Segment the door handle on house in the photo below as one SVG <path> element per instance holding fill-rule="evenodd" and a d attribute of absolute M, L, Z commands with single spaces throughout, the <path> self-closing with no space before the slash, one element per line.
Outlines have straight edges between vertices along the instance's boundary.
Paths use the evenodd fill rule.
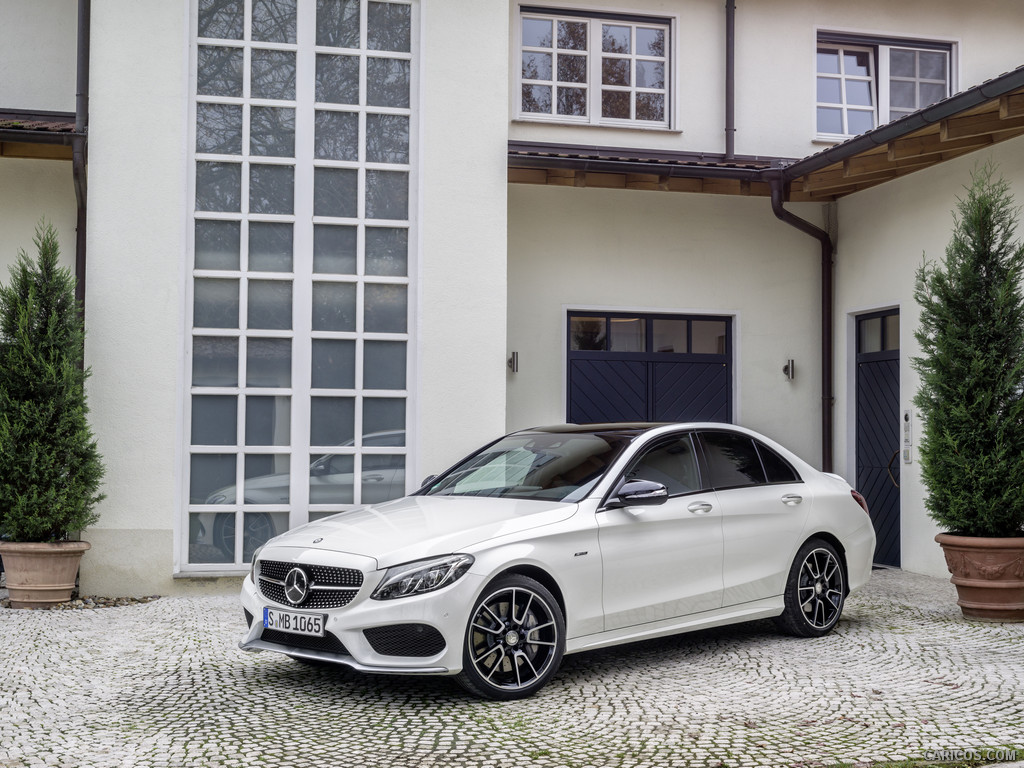
<path fill-rule="evenodd" d="M 688 510 L 692 513 L 698 515 L 706 515 L 712 511 L 712 505 L 706 502 L 696 502 L 688 505 Z"/>
<path fill-rule="evenodd" d="M 780 499 L 785 504 L 789 506 L 795 506 L 801 503 L 804 499 L 800 496 L 795 494 L 787 494 Z"/>

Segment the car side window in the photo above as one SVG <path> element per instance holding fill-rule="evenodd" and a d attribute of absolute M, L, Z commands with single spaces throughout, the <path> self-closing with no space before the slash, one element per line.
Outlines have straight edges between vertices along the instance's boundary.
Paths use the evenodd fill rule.
<path fill-rule="evenodd" d="M 755 444 L 765 471 L 768 483 L 784 483 L 801 482 L 801 479 L 793 467 L 783 458 L 773 450 L 755 440 Z"/>
<path fill-rule="evenodd" d="M 702 432 L 701 437 L 710 475 L 710 486 L 717 489 L 739 487 L 766 483 L 766 476 L 756 447 L 752 438 L 742 434 L 726 432 Z"/>
<path fill-rule="evenodd" d="M 632 464 L 625 476 L 629 479 L 641 479 L 664 484 L 670 495 L 678 495 L 700 490 L 700 479 L 692 443 L 689 434 L 658 444 L 646 452 Z"/>

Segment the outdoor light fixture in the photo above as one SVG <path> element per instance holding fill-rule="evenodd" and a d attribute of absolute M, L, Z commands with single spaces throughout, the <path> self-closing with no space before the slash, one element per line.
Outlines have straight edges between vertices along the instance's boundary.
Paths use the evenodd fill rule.
<path fill-rule="evenodd" d="M 506 364 L 512 373 L 517 373 L 519 369 L 519 361 L 518 352 L 513 351 L 508 359 Z"/>
<path fill-rule="evenodd" d="M 795 363 L 793 359 L 788 359 L 782 369 L 783 373 L 789 381 L 794 380 L 795 376 Z"/>

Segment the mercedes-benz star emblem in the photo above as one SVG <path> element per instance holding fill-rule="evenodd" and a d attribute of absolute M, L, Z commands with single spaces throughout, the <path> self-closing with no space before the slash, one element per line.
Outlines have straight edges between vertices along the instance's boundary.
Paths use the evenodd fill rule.
<path fill-rule="evenodd" d="M 285 597 L 292 605 L 298 605 L 305 601 L 308 593 L 308 579 L 304 571 L 300 568 L 296 567 L 291 569 L 286 576 L 284 585 Z"/>

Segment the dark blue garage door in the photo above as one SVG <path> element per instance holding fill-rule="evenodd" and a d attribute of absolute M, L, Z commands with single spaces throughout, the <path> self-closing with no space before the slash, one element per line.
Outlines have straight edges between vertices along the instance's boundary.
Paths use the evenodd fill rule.
<path fill-rule="evenodd" d="M 573 423 L 589 423 L 615 421 L 731 421 L 731 319 L 719 317 L 676 315 L 572 312 L 568 319 L 568 386 L 567 420 Z"/>

